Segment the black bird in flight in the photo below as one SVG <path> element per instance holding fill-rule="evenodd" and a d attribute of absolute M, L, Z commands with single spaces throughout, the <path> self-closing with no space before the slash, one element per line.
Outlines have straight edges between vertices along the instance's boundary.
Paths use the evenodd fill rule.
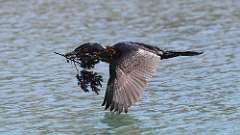
<path fill-rule="evenodd" d="M 173 51 L 161 49 L 160 48 L 142 43 L 134 42 L 119 42 L 112 46 L 103 47 L 97 43 L 87 43 L 83 44 L 78 47 L 73 51 L 64 55 L 69 58 L 70 58 L 79 54 L 83 53 L 87 53 L 91 54 L 93 52 L 97 56 L 99 60 L 104 62 L 109 63 L 109 67 L 110 77 L 108 81 L 107 87 L 104 99 L 102 106 L 105 106 L 105 109 L 109 109 L 112 111 L 120 113 L 124 111 L 126 113 L 128 112 L 128 108 L 136 102 L 138 101 L 143 92 L 145 86 L 148 80 L 152 77 L 158 66 L 160 60 L 167 59 L 179 56 L 193 56 L 197 55 L 202 54 L 202 52 L 188 51 Z"/>

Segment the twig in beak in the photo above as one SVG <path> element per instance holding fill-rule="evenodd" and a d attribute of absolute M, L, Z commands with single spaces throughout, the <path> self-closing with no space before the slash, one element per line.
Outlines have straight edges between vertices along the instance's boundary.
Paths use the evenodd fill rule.
<path fill-rule="evenodd" d="M 68 60 L 72 61 L 73 62 L 81 65 L 81 63 L 77 61 L 76 61 L 73 59 L 69 58 L 65 55 L 57 52 L 54 52 L 54 53 L 64 57 Z"/>

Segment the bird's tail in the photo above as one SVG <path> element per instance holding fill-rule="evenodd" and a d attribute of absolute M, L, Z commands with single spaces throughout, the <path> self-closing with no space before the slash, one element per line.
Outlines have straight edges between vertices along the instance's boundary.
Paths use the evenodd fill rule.
<path fill-rule="evenodd" d="M 160 55 L 161 57 L 161 59 L 167 59 L 180 56 L 193 56 L 202 54 L 203 52 L 188 51 L 162 51 L 164 52 Z"/>

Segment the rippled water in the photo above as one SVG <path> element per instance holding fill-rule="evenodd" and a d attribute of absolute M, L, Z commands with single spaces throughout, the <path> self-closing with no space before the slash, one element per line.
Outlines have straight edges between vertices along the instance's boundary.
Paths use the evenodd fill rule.
<path fill-rule="evenodd" d="M 113 133 L 126 134 L 208 134 L 215 135 L 226 134 L 235 135 L 240 133 L 240 27 L 240 4 L 239 0 L 160 0 L 144 0 L 120 1 L 100 0 L 80 1 L 54 0 L 48 1 L 40 0 L 36 1 L 0 0 L 0 108 L 0 134 L 8 135 L 19 134 L 109 134 Z M 73 67 L 65 63 L 64 59 L 54 54 L 53 51 L 66 52 L 74 48 L 79 44 L 90 41 L 100 42 L 105 45 L 113 44 L 119 41 L 135 41 L 149 43 L 164 48 L 180 50 L 203 50 L 205 54 L 194 57 L 181 57 L 162 61 L 154 77 L 145 89 L 144 95 L 137 104 L 131 107 L 129 114 L 114 115 L 104 110 L 101 106 L 105 89 L 105 85 L 99 96 L 92 93 L 85 93 L 78 88 Z M 103 76 L 106 81 L 108 77 L 108 65 L 100 64 L 97 69 Z"/>

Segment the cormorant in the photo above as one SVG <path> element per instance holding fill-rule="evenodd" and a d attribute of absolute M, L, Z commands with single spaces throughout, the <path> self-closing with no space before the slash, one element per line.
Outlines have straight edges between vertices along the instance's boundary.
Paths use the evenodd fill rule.
<path fill-rule="evenodd" d="M 78 47 L 73 51 L 64 55 L 68 58 L 76 57 L 77 56 L 81 57 L 81 54 L 87 54 L 92 57 L 94 53 L 93 60 L 96 60 L 95 65 L 99 60 L 104 62 L 109 63 L 109 67 L 110 77 L 108 81 L 107 87 L 104 99 L 102 106 L 105 106 L 105 109 L 109 109 L 112 111 L 120 113 L 124 111 L 126 113 L 128 112 L 128 108 L 136 102 L 142 94 L 145 86 L 148 80 L 152 77 L 158 66 L 160 60 L 167 59 L 179 56 L 192 56 L 202 54 L 202 52 L 188 51 L 172 51 L 163 49 L 153 46 L 142 43 L 134 42 L 119 42 L 112 46 L 103 47 L 97 43 L 87 43 L 83 44 Z M 85 63 L 89 62 L 89 59 L 86 59 Z"/>

